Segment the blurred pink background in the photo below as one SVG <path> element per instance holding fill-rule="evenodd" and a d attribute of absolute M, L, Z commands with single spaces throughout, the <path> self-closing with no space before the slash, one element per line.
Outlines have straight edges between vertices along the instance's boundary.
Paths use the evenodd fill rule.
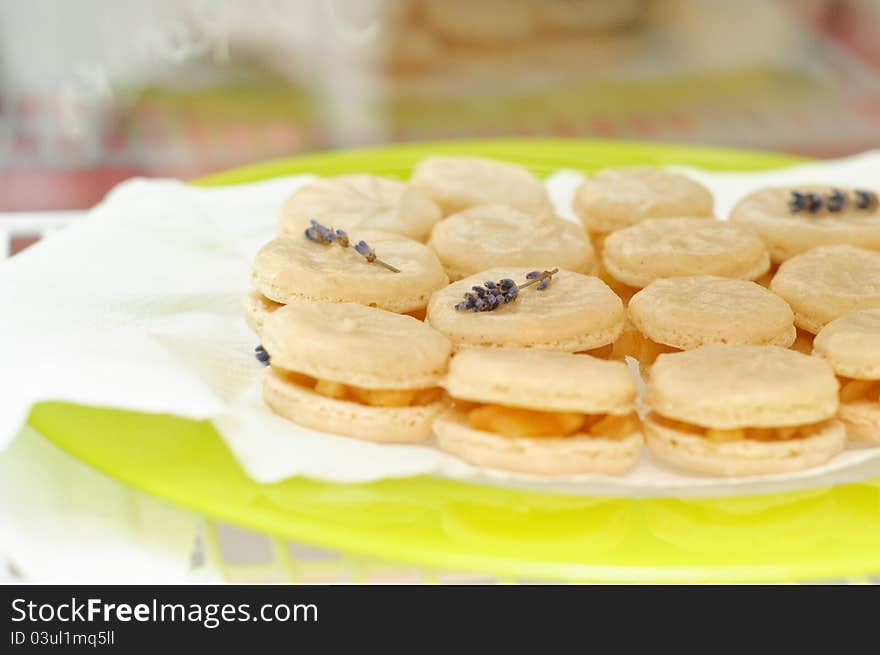
<path fill-rule="evenodd" d="M 73 210 L 91 207 L 116 183 L 133 175 L 192 177 L 233 166 L 310 151 L 407 140 L 517 136 L 589 137 L 669 141 L 778 150 L 817 156 L 837 156 L 880 146 L 880 0 L 481 0 L 251 0 L 153 0 L 57 0 L 51 3 L 0 0 L 0 212 L 19 218 L 35 210 Z M 10 244 L 14 253 L 38 237 L 18 231 Z"/>

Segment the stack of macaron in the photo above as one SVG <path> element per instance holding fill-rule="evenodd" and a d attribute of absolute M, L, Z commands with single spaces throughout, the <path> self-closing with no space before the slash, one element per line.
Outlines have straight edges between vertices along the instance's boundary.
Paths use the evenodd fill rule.
<path fill-rule="evenodd" d="M 574 222 L 558 216 L 542 181 L 516 164 L 475 157 L 435 156 L 421 161 L 406 181 L 364 174 L 319 179 L 300 188 L 282 205 L 279 234 L 257 252 L 251 271 L 253 289 L 244 300 L 246 321 L 260 338 L 263 396 L 272 411 L 307 428 L 373 441 L 430 444 L 474 465 L 546 477 L 585 474 L 621 475 L 633 467 L 645 443 L 657 459 L 681 470 L 712 476 L 764 475 L 812 468 L 831 460 L 849 440 L 880 442 L 880 216 L 874 191 L 813 186 L 761 190 L 739 201 L 726 222 L 714 218 L 714 199 L 706 187 L 683 175 L 649 167 L 606 169 L 584 180 L 573 197 Z M 637 413 L 637 373 L 623 359 L 637 360 L 648 389 Z"/>

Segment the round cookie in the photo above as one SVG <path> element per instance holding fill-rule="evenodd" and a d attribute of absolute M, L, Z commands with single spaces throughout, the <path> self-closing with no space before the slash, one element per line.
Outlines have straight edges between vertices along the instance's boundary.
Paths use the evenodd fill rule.
<path fill-rule="evenodd" d="M 541 269 L 556 267 L 583 273 L 592 273 L 596 263 L 592 247 L 588 239 L 578 225 L 552 216 L 536 217 L 504 205 L 481 205 L 459 212 L 436 224 L 428 245 L 434 249 L 452 281 L 457 280 L 484 270 L 503 266 L 526 267 Z"/>
<path fill-rule="evenodd" d="M 764 346 L 711 344 L 690 351 L 661 355 L 653 366 L 648 384 L 647 402 L 653 412 L 645 422 L 646 440 L 652 451 L 661 459 L 688 470 L 722 476 L 752 475 L 795 471 L 824 463 L 842 450 L 845 440 L 844 426 L 833 418 L 838 409 L 837 381 L 830 366 L 822 360 L 774 346 Z"/>
<path fill-rule="evenodd" d="M 649 417 L 644 424 L 646 442 L 652 452 L 659 458 L 682 469 L 710 475 L 725 477 L 786 473 L 811 468 L 825 463 L 841 452 L 845 443 L 845 431 L 840 421 L 830 420 L 818 424 L 805 436 L 793 439 L 774 441 L 743 440 L 717 443 L 700 436 L 677 430 Z"/>
<path fill-rule="evenodd" d="M 834 417 L 838 406 L 838 383 L 830 366 L 823 360 L 774 346 L 710 344 L 693 350 L 661 355 L 653 366 L 648 387 L 648 402 L 652 410 L 666 417 L 708 428 L 727 429 L 746 427 L 773 427 L 811 424 Z"/>
<path fill-rule="evenodd" d="M 629 227 L 649 218 L 703 217 L 710 218 L 713 214 L 714 200 L 709 190 L 697 182 L 682 175 L 647 166 L 602 169 L 582 182 L 575 192 L 573 208 L 588 232 L 603 234 Z"/>
<path fill-rule="evenodd" d="M 690 350 L 709 343 L 791 346 L 796 336 L 793 313 L 785 301 L 755 282 L 712 276 L 691 276 L 656 280 L 633 296 L 627 310 L 629 319 L 639 331 L 654 342 L 682 350 Z"/>
<path fill-rule="evenodd" d="M 252 290 L 242 298 L 242 307 L 244 311 L 245 322 L 256 335 L 261 335 L 263 325 L 267 316 L 284 305 L 273 301 L 267 298 L 257 291 Z"/>
<path fill-rule="evenodd" d="M 252 267 L 251 278 L 257 290 L 272 301 L 285 304 L 297 299 L 319 300 L 329 302 L 354 302 L 401 313 L 414 312 L 424 309 L 431 294 L 449 283 L 441 264 L 432 250 L 421 243 L 393 233 L 361 230 L 350 238 L 366 241 L 375 250 L 378 257 L 399 269 L 400 273 L 395 273 L 375 263 L 370 263 L 351 247 L 344 248 L 336 244 L 323 245 L 310 240 L 302 234 L 283 234 L 264 245 L 257 254 Z"/>
<path fill-rule="evenodd" d="M 842 382 L 839 416 L 846 426 L 848 436 L 854 440 L 880 444 L 880 309 L 852 312 L 830 322 L 819 332 L 814 341 L 814 355 L 825 358 L 832 366 L 837 374 L 845 378 Z"/>
<path fill-rule="evenodd" d="M 580 352 L 599 348 L 611 343 L 618 337 L 623 327 L 625 315 L 622 301 L 598 278 L 563 270 L 556 274 L 546 290 L 540 291 L 533 287 L 521 291 L 516 301 L 492 311 L 480 312 L 458 311 L 455 306 L 472 287 L 490 280 L 509 278 L 521 284 L 530 268 L 497 268 L 487 270 L 454 283 L 434 293 L 429 302 L 426 320 L 435 328 L 449 337 L 457 349 L 469 347 L 526 348 Z"/>
<path fill-rule="evenodd" d="M 847 245 L 835 245 L 816 248 L 791 258 L 782 264 L 770 284 L 770 289 L 787 301 L 794 311 L 796 326 L 814 335 L 829 322 L 849 312 L 862 309 L 880 308 L 880 253 Z"/>
<path fill-rule="evenodd" d="M 880 380 L 880 309 L 871 309 L 848 313 L 828 323 L 816 336 L 813 343 L 813 354 L 827 359 L 838 375 L 861 380 Z"/>
<path fill-rule="evenodd" d="M 427 240 L 433 226 L 441 217 L 440 208 L 422 192 L 401 181 L 365 174 L 357 174 L 323 178 L 309 183 L 299 189 L 285 201 L 280 212 L 280 230 L 300 235 L 310 224 L 313 219 L 326 226 L 357 234 L 364 230 L 377 230 L 397 233 L 421 241 Z"/>
<path fill-rule="evenodd" d="M 635 416 L 636 383 L 625 364 L 562 352 L 472 349 L 461 352 L 453 358 L 444 385 L 455 401 L 456 405 L 434 421 L 437 447 L 475 465 L 545 476 L 588 474 L 619 474 L 630 468 L 638 456 L 642 441 L 640 425 Z"/>
<path fill-rule="evenodd" d="M 603 263 L 609 274 L 619 281 L 633 287 L 642 288 L 659 278 L 699 275 L 713 275 L 754 281 L 770 268 L 769 256 L 762 242 L 753 234 L 724 222 L 699 218 L 671 218 L 666 219 L 648 219 L 634 226 L 612 233 L 605 238 L 602 254 Z"/>
<path fill-rule="evenodd" d="M 551 213 L 552 207 L 543 183 L 523 167 L 508 163 L 484 158 L 464 156 L 435 156 L 424 159 L 416 166 L 410 179 L 410 185 L 425 192 L 441 208 L 445 216 L 479 205 L 490 204 L 502 204 L 532 215 L 541 215 Z"/>
<path fill-rule="evenodd" d="M 262 375 L 264 400 L 275 413 L 307 427 L 373 441 L 412 442 L 422 441 L 430 435 L 432 421 L 448 404 L 437 385 L 447 369 L 451 346 L 448 339 L 417 319 L 352 303 L 327 303 L 298 301 L 277 310 L 265 319 L 262 334 L 263 345 L 270 358 L 270 366 Z"/>
<path fill-rule="evenodd" d="M 754 192 L 741 199 L 730 212 L 730 221 L 754 231 L 764 242 L 774 263 L 782 262 L 798 254 L 819 246 L 838 244 L 847 244 L 873 250 L 880 250 L 880 219 L 877 214 L 857 210 L 851 207 L 837 213 L 825 212 L 815 215 L 806 211 L 793 213 L 788 209 L 792 191 L 816 193 L 824 197 L 833 191 L 832 187 L 825 185 L 805 185 L 796 187 L 769 187 Z M 841 189 L 850 194 L 853 189 Z"/>

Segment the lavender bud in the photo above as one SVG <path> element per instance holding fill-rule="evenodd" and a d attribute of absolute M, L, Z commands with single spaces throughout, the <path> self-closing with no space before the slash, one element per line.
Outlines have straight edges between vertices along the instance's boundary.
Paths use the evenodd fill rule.
<path fill-rule="evenodd" d="M 865 190 L 854 190 L 854 195 L 856 196 L 855 207 L 861 210 L 872 210 L 876 209 L 878 202 L 877 195 L 873 192 Z"/>
<path fill-rule="evenodd" d="M 536 288 L 539 292 L 540 291 L 546 290 L 549 285 L 550 281 L 550 277 L 547 277 L 537 284 Z"/>
<path fill-rule="evenodd" d="M 828 196 L 826 200 L 826 206 L 829 212 L 838 212 L 842 210 L 846 204 L 847 200 L 846 194 L 842 190 L 834 188 Z"/>
<path fill-rule="evenodd" d="M 526 274 L 526 279 L 530 280 L 538 278 L 541 274 L 541 271 L 534 270 Z"/>

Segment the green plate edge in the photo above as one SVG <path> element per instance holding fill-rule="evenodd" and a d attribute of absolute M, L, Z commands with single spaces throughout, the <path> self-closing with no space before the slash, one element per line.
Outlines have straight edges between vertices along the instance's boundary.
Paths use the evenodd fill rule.
<path fill-rule="evenodd" d="M 478 571 L 511 579 L 623 582 L 789 581 L 863 577 L 880 573 L 880 482 L 870 481 L 815 490 L 754 496 L 695 499 L 592 498 L 479 485 L 426 476 L 352 485 L 331 484 L 296 477 L 271 485 L 259 485 L 246 476 L 209 422 L 56 402 L 43 402 L 33 406 L 28 422 L 56 445 L 103 472 L 141 490 L 211 517 L 270 534 L 373 558 L 441 569 Z M 416 143 L 307 155 L 224 171 L 194 182 L 205 186 L 228 185 L 305 172 L 328 175 L 359 171 L 405 176 L 417 161 L 429 154 L 471 154 L 515 161 L 542 175 L 562 167 L 590 171 L 605 166 L 636 164 L 680 164 L 718 170 L 770 169 L 806 161 L 792 155 L 655 143 L 543 139 Z"/>

